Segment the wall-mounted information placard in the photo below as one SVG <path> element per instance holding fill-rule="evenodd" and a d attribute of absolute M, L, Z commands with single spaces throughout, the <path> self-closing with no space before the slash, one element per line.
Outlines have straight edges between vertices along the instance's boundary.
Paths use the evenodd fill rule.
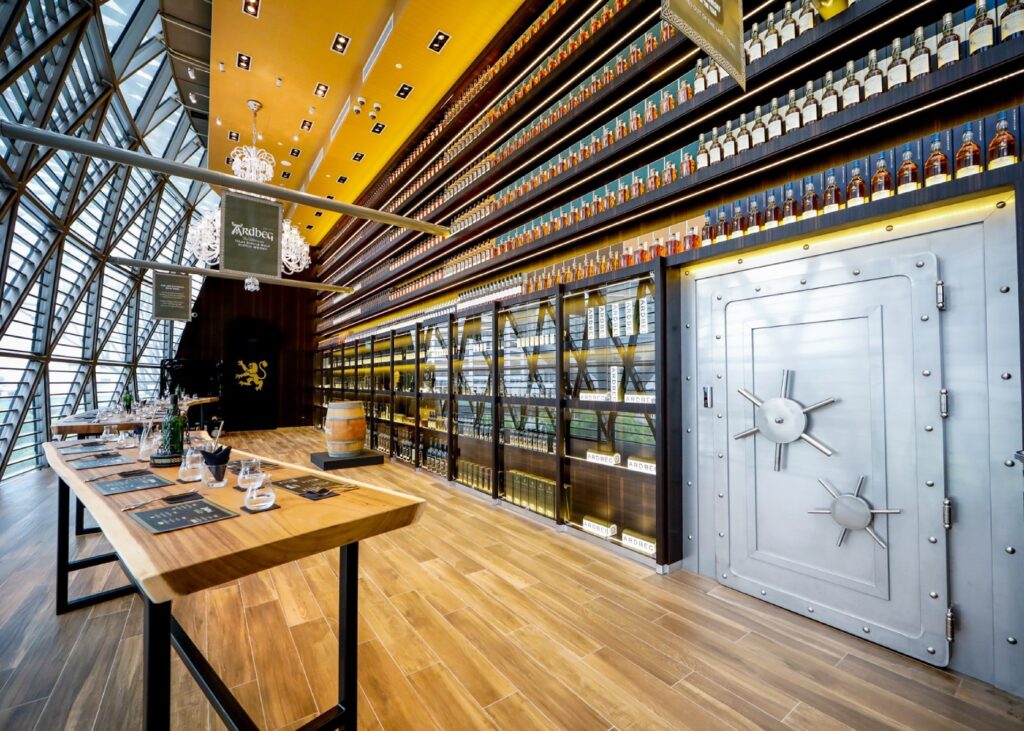
<path fill-rule="evenodd" d="M 222 197 L 221 248 L 221 269 L 259 275 L 280 277 L 281 206 L 277 202 L 226 192 Z"/>
<path fill-rule="evenodd" d="M 743 43 L 743 21 L 742 0 L 661 0 L 661 15 L 664 20 L 674 25 L 721 66 L 742 88 L 746 90 L 745 55 Z"/>
<path fill-rule="evenodd" d="M 152 293 L 152 318 L 157 319 L 186 321 L 191 320 L 191 277 L 187 275 L 175 274 L 155 271 L 151 274 L 153 278 Z"/>

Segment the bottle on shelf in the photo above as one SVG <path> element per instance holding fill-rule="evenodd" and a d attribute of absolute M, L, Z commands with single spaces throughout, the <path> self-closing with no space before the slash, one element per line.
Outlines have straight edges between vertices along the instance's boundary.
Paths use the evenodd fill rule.
<path fill-rule="evenodd" d="M 777 227 L 782 217 L 781 210 L 778 205 L 774 193 L 768 195 L 764 216 L 763 228 L 766 230 Z"/>
<path fill-rule="evenodd" d="M 750 39 L 746 45 L 747 61 L 748 64 L 760 59 L 764 55 L 763 43 L 761 39 L 757 21 L 752 23 Z"/>
<path fill-rule="evenodd" d="M 768 17 L 765 30 L 762 36 L 762 45 L 764 54 L 777 50 L 781 44 L 779 32 L 775 26 L 774 14 L 770 13 Z"/>
<path fill-rule="evenodd" d="M 802 201 L 802 210 L 801 219 L 813 218 L 820 214 L 820 202 L 812 180 L 809 178 L 805 181 L 804 188 L 804 193 Z"/>
<path fill-rule="evenodd" d="M 718 83 L 721 79 L 721 71 L 717 64 L 713 59 L 709 59 L 707 68 L 705 74 L 706 82 L 706 86 L 710 87 Z"/>
<path fill-rule="evenodd" d="M 861 175 L 861 170 L 859 166 L 854 166 L 851 170 L 851 178 L 847 185 L 846 198 L 847 202 L 845 206 L 850 207 L 861 205 L 868 202 L 868 194 L 867 185 Z"/>
<path fill-rule="evenodd" d="M 811 122 L 818 120 L 821 116 L 821 106 L 814 92 L 814 85 L 813 81 L 808 81 L 805 88 L 805 92 L 800 112 L 803 124 L 806 125 Z"/>
<path fill-rule="evenodd" d="M 957 179 L 983 172 L 983 163 L 981 157 L 981 149 L 974 140 L 974 136 L 972 123 L 968 123 L 962 136 L 962 144 L 956 153 L 955 162 L 955 175 Z"/>
<path fill-rule="evenodd" d="M 840 210 L 843 205 L 843 197 L 842 192 L 836 182 L 836 178 L 834 169 L 830 169 L 827 174 L 825 187 L 822 197 L 822 212 L 826 214 Z"/>
<path fill-rule="evenodd" d="M 820 102 L 821 112 L 822 118 L 828 117 L 838 112 L 840 107 L 840 96 L 834 85 L 833 72 L 829 70 L 826 74 Z"/>
<path fill-rule="evenodd" d="M 683 247 L 684 251 L 689 251 L 700 247 L 702 242 L 694 226 L 689 226 L 687 233 L 684 238 Z"/>
<path fill-rule="evenodd" d="M 732 121 L 728 120 L 726 123 L 726 130 L 724 138 L 722 142 L 722 158 L 727 159 L 735 155 L 737 150 L 736 147 L 736 140 L 733 132 Z"/>
<path fill-rule="evenodd" d="M 726 216 L 724 209 L 720 209 L 718 213 L 718 219 L 714 234 L 714 243 L 720 243 L 728 240 L 731 230 L 731 226 L 729 221 Z"/>
<path fill-rule="evenodd" d="M 905 144 L 902 154 L 902 161 L 897 171 L 896 180 L 896 190 L 897 194 L 901 194 L 919 189 L 920 185 L 919 169 L 913 159 L 913 153 L 910 144 Z"/>
<path fill-rule="evenodd" d="M 747 125 L 747 120 L 746 113 L 741 113 L 739 124 L 739 128 L 735 136 L 735 150 L 737 154 L 751 148 L 751 136 L 750 131 Z"/>
<path fill-rule="evenodd" d="M 683 242 L 677 231 L 670 232 L 670 235 L 667 244 L 667 255 L 672 255 L 680 253 L 683 251 Z"/>
<path fill-rule="evenodd" d="M 756 199 L 750 199 L 748 206 L 748 215 L 746 221 L 745 233 L 757 233 L 763 228 L 764 224 L 763 216 Z"/>
<path fill-rule="evenodd" d="M 747 225 L 747 220 L 743 213 L 742 205 L 736 204 L 734 207 L 733 217 L 731 223 L 731 231 L 730 238 L 734 239 L 742 237 L 746 233 Z"/>
<path fill-rule="evenodd" d="M 1017 163 L 1016 141 L 1009 129 L 1009 123 L 1006 112 L 1002 111 L 997 114 L 996 131 L 988 146 L 988 169 L 990 170 Z"/>
<path fill-rule="evenodd" d="M 880 153 L 876 162 L 876 170 L 871 179 L 871 201 L 877 200 L 891 196 L 893 193 L 893 181 L 891 173 L 888 169 L 884 153 Z"/>
<path fill-rule="evenodd" d="M 685 177 L 694 174 L 697 169 L 696 163 L 692 155 L 688 152 L 683 154 L 681 166 L 681 177 Z"/>
<path fill-rule="evenodd" d="M 693 90 L 688 80 L 684 79 L 680 79 L 677 83 L 676 101 L 678 105 L 680 105 L 693 98 Z"/>
<path fill-rule="evenodd" d="M 787 0 L 784 5 L 783 18 L 780 24 L 779 30 L 781 43 L 784 44 L 795 39 L 798 33 L 798 28 L 796 20 L 793 16 L 791 4 L 790 0 Z"/>
<path fill-rule="evenodd" d="M 909 81 L 909 62 L 903 55 L 902 50 L 901 41 L 899 37 L 893 40 L 891 52 L 891 60 L 886 73 L 886 80 L 889 89 L 895 88 Z"/>
<path fill-rule="evenodd" d="M 722 147 L 718 140 L 718 128 L 714 126 L 711 135 L 711 140 L 707 147 L 708 159 L 708 164 L 714 164 L 721 161 L 723 152 Z"/>
<path fill-rule="evenodd" d="M 936 68 L 940 69 L 960 60 L 960 39 L 958 34 L 954 31 L 953 17 L 952 13 L 946 13 L 943 18 L 942 29 L 936 52 L 937 60 Z"/>
<path fill-rule="evenodd" d="M 696 69 L 693 84 L 693 90 L 694 94 L 699 94 L 706 90 L 708 85 L 706 76 L 702 66 L 702 59 L 698 58 L 696 64 Z"/>
<path fill-rule="evenodd" d="M 915 29 L 914 36 L 914 47 L 909 60 L 909 79 L 911 81 L 929 73 L 931 69 L 931 55 L 925 43 L 924 28 L 920 26 Z"/>
<path fill-rule="evenodd" d="M 781 222 L 783 224 L 788 224 L 796 221 L 800 216 L 800 203 L 796 200 L 792 184 L 787 184 L 784 193 Z"/>
<path fill-rule="evenodd" d="M 620 258 L 620 268 L 627 268 L 634 265 L 636 262 L 632 248 L 632 247 L 624 245 L 622 251 Z"/>
<path fill-rule="evenodd" d="M 948 182 L 950 179 L 948 157 L 943 153 L 940 133 L 934 133 L 930 147 L 930 153 L 925 163 L 925 187 Z"/>
<path fill-rule="evenodd" d="M 798 16 L 798 30 L 801 35 L 813 29 L 816 23 L 816 12 L 813 0 L 803 0 L 803 4 Z"/>
<path fill-rule="evenodd" d="M 1000 19 L 1000 39 L 1004 42 L 1008 40 L 1020 37 L 1024 37 L 1024 0 L 1008 0 L 1003 9 L 1002 15 Z"/>
<path fill-rule="evenodd" d="M 767 126 L 767 139 L 771 140 L 782 136 L 784 129 L 784 122 L 779 110 L 778 99 L 772 99 L 771 108 Z"/>
<path fill-rule="evenodd" d="M 884 92 L 884 76 L 877 62 L 877 52 L 872 48 L 868 54 L 868 61 L 867 70 L 863 82 L 863 91 L 865 100 L 869 99 Z"/>
<path fill-rule="evenodd" d="M 670 248 L 666 244 L 664 239 L 660 237 L 656 237 L 650 251 L 650 256 L 652 260 L 658 258 L 668 256 Z"/>
<path fill-rule="evenodd" d="M 788 133 L 796 130 L 800 128 L 802 119 L 800 109 L 796 102 L 796 91 L 792 89 L 788 93 L 787 106 L 783 115 L 785 132 Z"/>
<path fill-rule="evenodd" d="M 767 139 L 767 128 L 762 119 L 762 109 L 760 105 L 756 105 L 754 113 L 754 120 L 750 128 L 751 145 L 754 146 L 764 143 Z"/>
<path fill-rule="evenodd" d="M 699 137 L 697 153 L 696 154 L 696 169 L 699 170 L 709 166 L 709 152 L 705 142 L 704 133 L 700 133 Z"/>
<path fill-rule="evenodd" d="M 711 223 L 710 211 L 705 213 L 703 226 L 701 230 L 700 245 L 703 246 L 708 246 L 712 244 L 714 236 L 715 230 Z"/>
<path fill-rule="evenodd" d="M 975 18 L 968 32 L 969 54 L 973 55 L 986 50 L 995 43 L 995 22 L 988 14 L 986 0 L 977 0 L 975 7 Z"/>
<path fill-rule="evenodd" d="M 856 76 L 854 61 L 848 61 L 845 68 L 844 83 L 842 95 L 843 105 L 844 109 L 854 105 L 861 101 L 861 85 Z"/>

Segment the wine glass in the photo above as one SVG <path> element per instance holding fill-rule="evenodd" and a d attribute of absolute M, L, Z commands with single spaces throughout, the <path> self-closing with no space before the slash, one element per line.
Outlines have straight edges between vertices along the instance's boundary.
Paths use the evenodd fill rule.
<path fill-rule="evenodd" d="M 190 445 L 187 449 L 183 457 L 181 465 L 179 468 L 179 480 L 183 482 L 197 482 L 202 479 L 204 462 L 203 457 L 198 448 Z"/>

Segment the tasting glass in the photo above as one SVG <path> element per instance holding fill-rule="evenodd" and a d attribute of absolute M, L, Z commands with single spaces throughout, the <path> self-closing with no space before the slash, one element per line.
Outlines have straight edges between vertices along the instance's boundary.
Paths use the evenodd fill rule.
<path fill-rule="evenodd" d="M 140 439 L 139 456 L 139 461 L 149 461 L 151 457 L 160 447 L 162 439 L 160 432 L 151 432 L 145 435 Z"/>
<path fill-rule="evenodd" d="M 111 424 L 105 424 L 100 439 L 105 442 L 112 442 L 118 439 L 118 434 L 115 426 Z"/>
<path fill-rule="evenodd" d="M 137 446 L 137 441 L 136 443 L 134 432 L 130 430 L 123 430 L 118 433 L 116 444 L 117 449 L 128 449 Z"/>
<path fill-rule="evenodd" d="M 198 482 L 203 478 L 204 465 L 203 457 L 197 447 L 189 446 L 186 450 L 179 468 L 179 480 L 183 482 Z"/>

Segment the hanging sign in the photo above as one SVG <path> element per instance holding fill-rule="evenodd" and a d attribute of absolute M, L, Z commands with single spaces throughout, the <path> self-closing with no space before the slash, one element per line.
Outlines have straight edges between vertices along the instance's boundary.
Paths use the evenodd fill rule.
<path fill-rule="evenodd" d="M 743 43 L 743 23 L 742 0 L 661 0 L 661 17 L 676 27 L 715 61 L 745 90 L 746 86 L 745 67 L 745 53 Z"/>
<path fill-rule="evenodd" d="M 818 9 L 823 19 L 827 20 L 833 17 L 839 13 L 847 9 L 849 5 L 849 0 L 818 0 Z"/>
<path fill-rule="evenodd" d="M 251 274 L 280 277 L 281 206 L 277 202 L 226 192 L 222 197 L 221 250 L 221 269 Z"/>
<path fill-rule="evenodd" d="M 152 276 L 153 280 L 152 291 L 152 319 L 187 321 L 191 321 L 191 276 L 153 271 Z"/>

